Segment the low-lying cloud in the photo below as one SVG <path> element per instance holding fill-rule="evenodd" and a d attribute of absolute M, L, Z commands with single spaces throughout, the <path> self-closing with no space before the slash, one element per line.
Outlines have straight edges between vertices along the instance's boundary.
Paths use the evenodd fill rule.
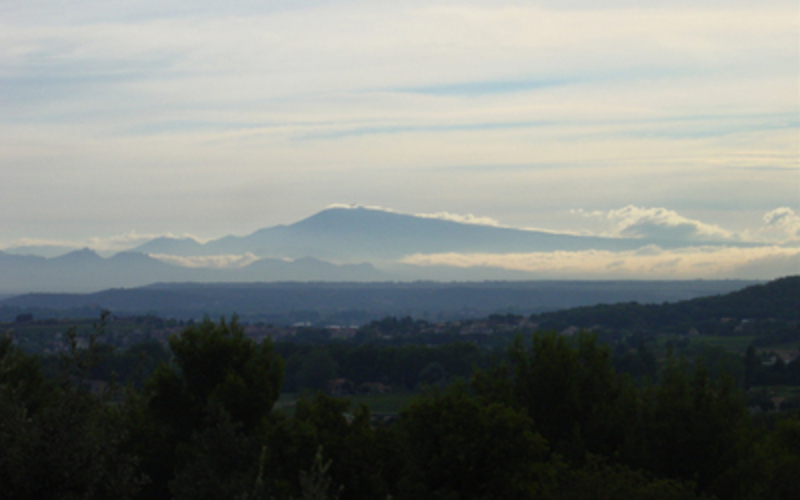
<path fill-rule="evenodd" d="M 781 207 L 766 213 L 763 219 L 765 223 L 765 227 L 761 229 L 762 233 L 775 235 L 791 241 L 800 239 L 800 217 L 790 207 Z"/>
<path fill-rule="evenodd" d="M 404 263 L 423 266 L 492 267 L 529 272 L 545 277 L 596 279 L 615 279 L 624 278 L 647 279 L 670 279 L 727 278 L 771 279 L 781 276 L 800 273 L 800 249 L 777 246 L 768 246 L 753 248 L 699 246 L 669 250 L 650 245 L 634 251 L 616 252 L 595 250 L 519 253 L 513 254 L 453 253 L 431 254 L 416 254 L 403 259 Z"/>
<path fill-rule="evenodd" d="M 605 212 L 577 210 L 572 212 L 581 215 L 605 219 L 613 225 L 610 236 L 687 241 L 716 241 L 739 240 L 738 235 L 721 227 L 685 217 L 675 211 L 660 207 L 647 208 L 629 205 L 622 208 Z"/>
<path fill-rule="evenodd" d="M 178 256 L 162 254 L 150 254 L 150 257 L 154 258 L 166 263 L 183 267 L 194 268 L 227 269 L 244 267 L 260 259 L 251 253 L 240 255 L 225 255 L 203 256 Z"/>
<path fill-rule="evenodd" d="M 650 238 L 684 240 L 725 240 L 736 239 L 734 234 L 717 226 L 682 216 L 675 211 L 664 208 L 643 208 L 629 205 L 620 209 L 610 211 L 606 216 L 617 224 L 617 232 L 619 236 Z"/>
<path fill-rule="evenodd" d="M 622 208 L 606 211 L 588 211 L 580 209 L 572 210 L 573 214 L 596 219 L 610 226 L 600 233 L 606 236 L 643 238 L 684 241 L 701 243 L 706 242 L 729 242 L 788 243 L 800 240 L 800 217 L 790 207 L 780 207 L 766 213 L 763 217 L 764 225 L 738 232 L 728 230 L 717 225 L 686 217 L 675 211 L 661 207 L 641 207 L 629 205 Z"/>

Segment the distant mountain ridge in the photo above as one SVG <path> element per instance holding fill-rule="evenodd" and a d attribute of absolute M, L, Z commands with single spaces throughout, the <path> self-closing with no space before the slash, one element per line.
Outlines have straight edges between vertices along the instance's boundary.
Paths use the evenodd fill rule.
<path fill-rule="evenodd" d="M 356 318 L 363 320 L 377 319 L 389 315 L 457 319 L 482 317 L 493 313 L 511 311 L 522 314 L 586 305 L 635 301 L 652 304 L 700 297 L 738 290 L 754 282 L 733 280 L 715 281 L 526 281 L 446 283 L 437 282 L 323 283 L 166 283 L 128 289 L 116 289 L 87 294 L 27 294 L 0 301 L 0 307 L 10 307 L 17 311 L 86 309 L 96 316 L 96 308 L 107 308 L 116 314 L 156 314 L 163 317 L 198 318 L 206 314 L 215 317 L 237 313 L 247 320 L 277 321 L 291 317 L 295 321 L 318 321 L 326 317 L 333 322 Z"/>
<path fill-rule="evenodd" d="M 309 255 L 322 259 L 340 262 L 382 261 L 399 259 L 408 255 L 455 252 L 464 253 L 518 253 L 554 251 L 607 250 L 611 251 L 632 250 L 649 245 L 657 245 L 662 248 L 673 248 L 690 245 L 685 242 L 668 240 L 585 236 L 473 224 L 365 208 L 329 208 L 290 225 L 280 225 L 261 229 L 245 236 L 227 236 L 202 244 L 190 239 L 160 238 L 146 243 L 133 250 L 146 253 L 184 256 L 240 254 L 250 253 L 260 256 L 297 258 Z"/>
<path fill-rule="evenodd" d="M 3 250 L 6 254 L 23 255 L 37 255 L 49 258 L 56 257 L 79 249 L 79 247 L 44 243 L 46 244 L 34 245 L 24 245 L 7 247 Z"/>
<path fill-rule="evenodd" d="M 264 228 L 244 236 L 228 236 L 202 243 L 192 238 L 158 237 L 127 251 L 105 258 L 86 248 L 49 258 L 0 252 L 0 293 L 51 292 L 87 292 L 116 287 L 134 287 L 159 282 L 345 281 L 425 280 L 456 281 L 560 279 L 604 276 L 603 271 L 552 271 L 545 265 L 528 271 L 490 263 L 462 265 L 457 257 L 443 262 L 403 259 L 415 255 L 446 254 L 529 254 L 553 252 L 612 252 L 655 251 L 697 246 L 695 241 L 587 236 L 475 224 L 361 207 L 327 209 L 292 224 Z M 786 274 L 782 269 L 793 265 L 789 257 L 775 264 L 773 259 L 766 264 L 778 266 L 779 273 L 770 267 L 758 272 L 775 276 Z M 212 263 L 242 261 L 242 255 L 248 260 L 259 259 L 243 267 L 218 268 Z M 703 241 L 702 246 L 752 246 L 752 243 Z M 760 276 L 755 272 L 740 276 Z"/>
<path fill-rule="evenodd" d="M 160 254 L 186 256 L 201 255 L 202 244 L 196 240 L 188 237 L 184 238 L 162 237 L 158 237 L 147 242 L 133 249 L 133 251 L 150 254 Z"/>
<path fill-rule="evenodd" d="M 0 293 L 51 292 L 86 292 L 112 288 L 141 286 L 158 282 L 243 282 L 266 281 L 383 281 L 388 277 L 367 263 L 337 265 L 309 257 L 289 261 L 278 259 L 260 259 L 243 267 L 226 269 L 192 268 L 169 264 L 139 252 L 122 252 L 105 259 L 90 249 L 82 249 L 54 258 L 15 255 L 0 252 Z"/>

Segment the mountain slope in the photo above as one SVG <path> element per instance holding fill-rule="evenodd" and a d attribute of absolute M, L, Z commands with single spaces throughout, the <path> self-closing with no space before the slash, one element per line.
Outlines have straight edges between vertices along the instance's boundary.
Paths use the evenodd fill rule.
<path fill-rule="evenodd" d="M 202 244 L 191 238 L 158 237 L 143 244 L 135 249 L 136 252 L 151 254 L 182 255 L 198 255 L 202 248 Z"/>
<path fill-rule="evenodd" d="M 605 328 L 653 332 L 666 331 L 685 333 L 692 327 L 702 325 L 716 333 L 727 333 L 734 328 L 752 321 L 800 322 L 800 276 L 789 276 L 761 285 L 755 285 L 722 295 L 698 298 L 673 303 L 653 304 L 626 303 L 585 307 L 540 314 L 531 319 L 544 328 L 561 329 L 571 326 L 586 328 Z"/>
<path fill-rule="evenodd" d="M 174 241 L 171 245 L 162 240 L 155 251 L 156 244 L 151 242 L 137 248 L 138 251 L 179 255 L 211 255 L 252 253 L 256 255 L 295 258 L 310 255 L 317 258 L 342 262 L 379 261 L 393 260 L 417 253 L 425 254 L 450 252 L 471 253 L 479 252 L 494 253 L 534 252 L 559 250 L 574 251 L 594 249 L 615 251 L 636 249 L 653 244 L 665 248 L 687 246 L 687 242 L 647 239 L 592 237 L 472 224 L 410 215 L 360 207 L 356 208 L 330 208 L 288 226 L 281 225 L 262 229 L 246 236 L 228 236 L 200 245 L 185 246 Z"/>

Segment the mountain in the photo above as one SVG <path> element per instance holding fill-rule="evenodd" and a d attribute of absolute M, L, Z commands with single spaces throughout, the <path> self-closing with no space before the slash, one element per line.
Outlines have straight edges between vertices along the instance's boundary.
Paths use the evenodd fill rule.
<path fill-rule="evenodd" d="M 133 287 L 158 282 L 344 281 L 425 280 L 453 281 L 571 279 L 626 275 L 608 267 L 598 271 L 551 269 L 542 265 L 534 271 L 522 271 L 489 266 L 413 265 L 402 259 L 417 254 L 458 253 L 500 254 L 569 251 L 632 251 L 654 246 L 665 249 L 693 246 L 696 242 L 672 240 L 586 236 L 473 224 L 359 207 L 355 208 L 331 208 L 289 225 L 279 225 L 258 230 L 246 236 L 227 236 L 203 244 L 191 238 L 159 237 L 130 250 L 105 259 L 88 248 L 53 257 L 0 253 L 0 293 L 47 292 L 84 292 L 116 287 Z M 258 256 L 259 260 L 239 268 L 182 267 L 163 257 L 204 257 L 221 255 Z M 795 266 L 799 254 L 780 261 L 751 259 L 745 264 L 751 267 L 733 275 L 757 278 L 763 275 L 779 276 Z M 722 245 L 751 246 L 746 243 L 718 242 Z M 714 246 L 714 242 L 703 241 L 703 246 Z"/>
<path fill-rule="evenodd" d="M 377 270 L 369 263 L 337 265 L 310 257 L 306 257 L 289 261 L 278 259 L 261 259 L 236 270 L 230 270 L 227 274 L 236 279 L 228 280 L 237 282 L 254 281 L 337 281 L 341 282 L 354 281 L 383 281 L 389 277 Z"/>
<path fill-rule="evenodd" d="M 192 238 L 159 237 L 144 243 L 133 250 L 140 253 L 153 254 L 180 255 L 186 256 L 200 255 L 202 251 L 202 244 Z"/>
<path fill-rule="evenodd" d="M 202 244 L 166 238 L 151 241 L 135 249 L 140 252 L 186 256 L 236 254 L 252 253 L 259 256 L 297 258 L 309 255 L 321 259 L 342 262 L 381 262 L 395 260 L 409 255 L 452 252 L 471 253 L 475 252 L 498 253 L 595 250 L 617 251 L 638 249 L 647 245 L 657 245 L 662 248 L 689 246 L 686 242 L 651 239 L 594 237 L 464 223 L 359 207 L 355 208 L 330 208 L 293 224 L 264 228 L 245 236 L 228 236 Z"/>
<path fill-rule="evenodd" d="M 27 294 L 0 301 L 0 308 L 9 307 L 14 315 L 22 311 L 34 311 L 37 317 L 46 317 L 46 310 L 84 310 L 95 316 L 97 307 L 107 308 L 117 314 L 156 314 L 163 317 L 186 318 L 199 318 L 206 314 L 215 317 L 237 313 L 247 320 L 286 323 L 301 321 L 344 323 L 373 320 L 390 315 L 402 316 L 409 315 L 433 320 L 483 317 L 496 312 L 514 312 L 522 314 L 586 305 L 635 301 L 652 304 L 700 297 L 738 290 L 753 283 L 733 280 L 717 281 L 517 281 L 465 283 L 413 282 L 348 283 L 320 282 L 303 283 L 289 282 L 255 283 L 183 283 L 157 284 L 139 288 L 107 290 L 89 294 Z M 271 266 L 275 262 L 265 262 L 260 265 Z"/>
<path fill-rule="evenodd" d="M 134 287 L 160 282 L 242 282 L 265 281 L 375 281 L 384 280 L 388 277 L 368 264 L 337 265 L 311 258 L 298 259 L 291 261 L 276 259 L 262 259 L 240 268 L 224 269 L 190 268 L 169 264 L 138 252 L 122 252 L 105 259 L 89 249 L 83 249 L 50 259 L 37 256 L 21 256 L 0 252 L 0 293 L 51 292 L 86 292 L 118 287 Z"/>
<path fill-rule="evenodd" d="M 0 293 L 19 293 L 31 291 L 50 292 L 73 291 L 90 291 L 122 286 L 139 286 L 157 281 L 166 276 L 177 278 L 189 278 L 179 269 L 142 254 L 123 253 L 107 259 L 101 257 L 91 250 L 83 249 L 52 258 L 0 254 Z"/>

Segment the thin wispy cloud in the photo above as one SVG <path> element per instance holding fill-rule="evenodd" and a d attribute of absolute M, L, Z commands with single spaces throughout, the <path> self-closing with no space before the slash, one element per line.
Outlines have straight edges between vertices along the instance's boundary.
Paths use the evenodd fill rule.
<path fill-rule="evenodd" d="M 487 217 L 476 216 L 472 214 L 456 214 L 445 212 L 438 212 L 440 213 L 428 214 L 415 214 L 419 217 L 451 221 L 466 224 L 482 225 L 496 227 L 508 227 L 501 224 L 493 218 Z"/>
<path fill-rule="evenodd" d="M 395 89 L 395 92 L 424 94 L 438 96 L 456 95 L 475 96 L 491 94 L 501 94 L 525 92 L 540 89 L 568 85 L 575 81 L 565 80 L 521 80 L 519 81 L 489 81 L 467 82 L 421 87 L 412 87 L 401 89 Z"/>

